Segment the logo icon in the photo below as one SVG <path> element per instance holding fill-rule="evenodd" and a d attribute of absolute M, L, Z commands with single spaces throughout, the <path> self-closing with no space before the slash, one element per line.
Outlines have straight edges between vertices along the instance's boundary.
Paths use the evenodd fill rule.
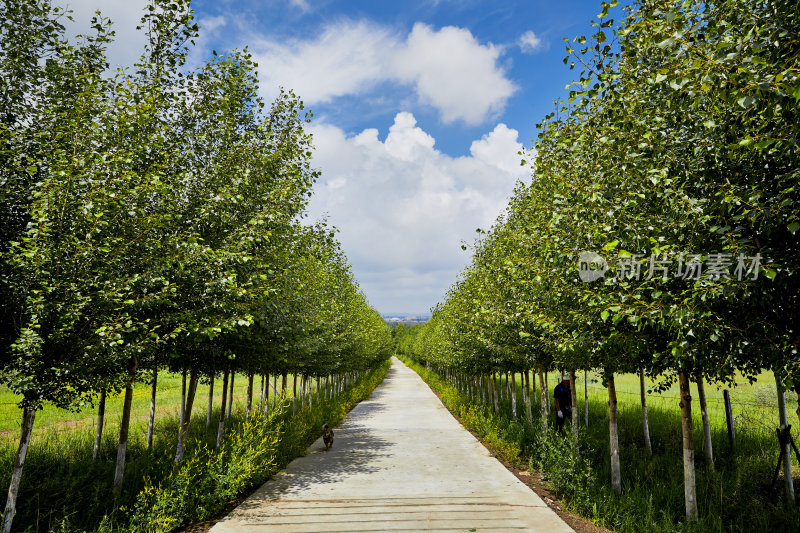
<path fill-rule="evenodd" d="M 579 254 L 578 261 L 578 270 L 580 279 L 584 282 L 592 282 L 604 277 L 609 268 L 608 264 L 604 258 L 595 252 L 584 251 Z"/>

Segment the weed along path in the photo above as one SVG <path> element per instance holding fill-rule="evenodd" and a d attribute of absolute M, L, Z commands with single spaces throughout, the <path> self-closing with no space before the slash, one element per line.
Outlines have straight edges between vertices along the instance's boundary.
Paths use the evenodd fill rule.
<path fill-rule="evenodd" d="M 261 487 L 230 514 L 212 528 L 212 533 L 255 532 L 458 531 L 538 531 L 552 533 L 573 531 L 544 502 L 501 464 L 451 415 L 420 377 L 396 358 L 385 380 L 368 399 L 355 407 L 335 433 L 335 443 L 327 453 L 321 439 L 314 443 L 308 455 L 295 460 L 287 468 Z"/>

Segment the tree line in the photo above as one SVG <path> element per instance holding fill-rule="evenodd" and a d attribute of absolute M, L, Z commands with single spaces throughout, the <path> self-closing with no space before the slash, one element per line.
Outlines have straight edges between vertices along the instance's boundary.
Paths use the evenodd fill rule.
<path fill-rule="evenodd" d="M 153 406 L 159 369 L 184 373 L 184 390 L 176 462 L 181 462 L 183 442 L 198 381 L 223 376 L 223 391 L 231 386 L 236 372 L 248 375 L 251 398 L 254 376 L 274 376 L 301 375 L 303 381 L 326 378 L 331 387 L 387 358 L 391 342 L 387 327 L 360 290 L 332 230 L 323 223 L 302 224 L 311 188 L 319 173 L 312 167 L 312 140 L 304 125 L 312 118 L 292 91 L 284 91 L 268 106 L 258 95 L 257 67 L 247 50 L 216 53 L 198 69 L 187 68 L 186 58 L 199 32 L 188 0 L 151 0 L 138 27 L 148 37 L 141 59 L 132 67 L 110 70 L 105 50 L 114 37 L 110 21 L 98 13 L 92 20 L 92 33 L 68 40 L 63 22 L 70 14 L 45 0 L 13 0 L 0 4 L 0 322 L 0 382 L 19 395 L 22 412 L 21 437 L 4 516 L 4 531 L 10 531 L 18 489 L 37 411 L 46 405 L 77 411 L 98 403 L 101 422 L 106 394 L 125 392 L 114 491 L 122 488 L 132 392 L 135 383 L 151 384 Z M 223 404 L 219 430 L 222 437 L 225 408 Z M 148 443 L 152 438 L 152 407 Z"/>
<path fill-rule="evenodd" d="M 775 372 L 781 427 L 788 428 L 784 391 L 800 382 L 798 316 L 800 205 L 798 131 L 800 116 L 800 6 L 789 0 L 748 1 L 638 0 L 610 15 L 619 2 L 602 2 L 594 34 L 567 42 L 566 64 L 581 74 L 542 123 L 532 158 L 532 181 L 518 185 L 503 216 L 474 244 L 473 257 L 426 324 L 399 339 L 399 349 L 469 385 L 488 391 L 490 404 L 494 373 L 538 374 L 544 414 L 546 395 L 542 373 L 551 369 L 600 371 L 608 391 L 611 483 L 615 492 L 621 492 L 621 464 L 616 421 L 615 373 L 639 373 L 644 403 L 644 376 L 656 380 L 658 389 L 680 384 L 686 517 L 697 520 L 690 381 L 697 385 L 704 425 L 709 467 L 713 468 L 704 383 L 734 384 L 735 376 Z M 783 439 L 786 501 L 794 503 L 789 442 Z"/>

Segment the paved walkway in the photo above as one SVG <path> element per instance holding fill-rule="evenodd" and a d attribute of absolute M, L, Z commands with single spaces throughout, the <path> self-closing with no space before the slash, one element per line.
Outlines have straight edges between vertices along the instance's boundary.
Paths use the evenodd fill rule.
<path fill-rule="evenodd" d="M 504 467 L 467 431 L 456 421 L 421 378 L 396 358 L 386 379 L 373 393 L 371 397 L 354 408 L 340 427 L 336 428 L 334 448 L 325 453 L 321 438 L 314 443 L 308 455 L 295 460 L 287 468 L 261 487 L 229 515 L 213 527 L 212 533 L 247 532 L 468 531 L 504 532 L 537 531 L 556 533 L 573 531 L 542 500 Z"/>

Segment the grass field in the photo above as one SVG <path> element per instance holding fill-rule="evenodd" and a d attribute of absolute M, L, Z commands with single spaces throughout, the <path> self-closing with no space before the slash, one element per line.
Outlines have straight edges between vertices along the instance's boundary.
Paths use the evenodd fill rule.
<path fill-rule="evenodd" d="M 778 424 L 777 395 L 775 382 L 772 373 L 761 373 L 753 384 L 741 377 L 736 380 L 736 387 L 728 388 L 736 427 L 747 427 L 748 432 L 768 433 L 773 436 Z M 618 409 L 622 412 L 641 413 L 639 376 L 635 374 L 614 374 L 618 401 Z M 604 403 L 608 402 L 608 390 L 603 386 L 600 375 L 589 371 L 586 382 L 582 371 L 576 375 L 577 397 L 581 421 L 583 418 L 584 392 L 585 384 L 590 402 Z M 727 431 L 723 391 L 726 386 L 706 383 L 705 388 L 708 413 L 712 430 Z M 662 392 L 648 392 L 647 397 L 648 409 L 679 413 L 679 392 L 677 383 L 673 383 L 670 388 Z M 789 423 L 795 428 L 800 427 L 795 412 L 797 408 L 796 395 L 787 391 L 786 398 Z M 696 421 L 700 419 L 700 408 L 696 385 L 692 383 L 691 387 L 693 412 L 696 417 Z M 551 371 L 548 376 L 549 395 L 552 403 L 552 392 L 561 375 Z M 654 380 L 646 379 L 646 386 L 650 391 L 655 385 Z"/>
<path fill-rule="evenodd" d="M 33 439 L 46 432 L 84 432 L 88 428 L 95 428 L 98 413 L 93 406 L 85 406 L 80 412 L 72 412 L 46 404 L 36 415 Z M 156 404 L 156 418 L 173 417 L 180 413 L 181 374 L 160 371 L 158 381 Z M 0 444 L 10 439 L 18 442 L 21 420 L 21 409 L 17 406 L 19 398 L 4 386 L 0 386 Z M 132 429 L 131 438 L 144 437 L 149 416 L 151 388 L 147 383 L 137 383 L 134 387 L 131 414 Z M 106 401 L 105 431 L 113 432 L 119 427 L 123 400 L 123 392 L 113 396 L 109 395 Z M 234 409 L 245 407 L 247 393 L 247 375 L 237 374 L 234 380 Z M 199 382 L 192 414 L 207 413 L 209 384 Z M 221 399 L 222 379 L 218 377 L 214 384 L 214 406 L 218 409 Z M 260 393 L 260 376 L 255 376 L 254 381 L 253 403 L 257 406 Z M 292 396 L 293 379 L 291 374 L 288 378 L 288 397 Z M 270 402 L 272 397 L 272 379 L 270 379 Z M 277 388 L 281 386 L 279 376 Z M 300 378 L 298 378 L 298 390 L 300 386 Z M 142 421 L 144 429 L 140 428 Z"/>

